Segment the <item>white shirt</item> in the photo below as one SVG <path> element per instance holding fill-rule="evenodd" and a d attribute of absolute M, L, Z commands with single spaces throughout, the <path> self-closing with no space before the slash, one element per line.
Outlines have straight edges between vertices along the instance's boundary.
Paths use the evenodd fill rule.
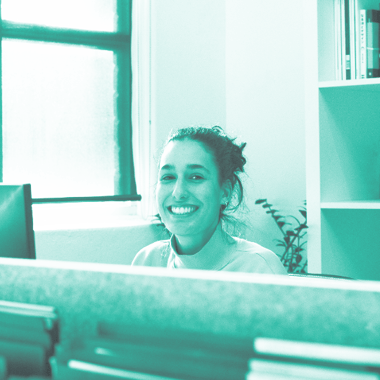
<path fill-rule="evenodd" d="M 151 266 L 184 269 L 197 269 L 256 273 L 279 274 L 287 274 L 286 270 L 277 256 L 271 251 L 255 243 L 228 235 L 218 227 L 210 239 L 202 249 L 195 254 L 189 255 L 178 254 L 176 248 L 176 242 L 174 234 L 169 240 L 158 241 L 149 245 L 138 252 L 131 265 Z"/>

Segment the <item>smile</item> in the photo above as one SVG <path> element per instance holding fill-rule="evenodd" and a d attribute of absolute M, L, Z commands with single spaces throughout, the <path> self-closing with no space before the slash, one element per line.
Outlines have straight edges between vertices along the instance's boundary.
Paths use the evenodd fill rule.
<path fill-rule="evenodd" d="M 169 208 L 168 208 L 171 213 L 177 215 L 186 215 L 190 214 L 194 212 L 199 208 L 195 206 L 190 206 L 182 207 L 184 206 L 179 207 L 173 206 L 169 206 Z"/>

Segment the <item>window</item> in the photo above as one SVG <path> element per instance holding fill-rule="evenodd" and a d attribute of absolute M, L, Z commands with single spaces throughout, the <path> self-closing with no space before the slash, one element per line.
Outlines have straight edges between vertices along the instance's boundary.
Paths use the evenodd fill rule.
<path fill-rule="evenodd" d="M 1 0 L 1 47 L 2 113 L 0 141 L 0 181 L 8 183 L 31 183 L 33 199 L 47 202 L 53 198 L 66 198 L 86 200 L 116 200 L 123 199 L 138 200 L 135 181 L 132 148 L 131 105 L 131 0 Z"/>

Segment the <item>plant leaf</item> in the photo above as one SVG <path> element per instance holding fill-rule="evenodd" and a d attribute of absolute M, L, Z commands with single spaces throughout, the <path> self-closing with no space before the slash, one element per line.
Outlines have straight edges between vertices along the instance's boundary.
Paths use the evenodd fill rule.
<path fill-rule="evenodd" d="M 285 224 L 285 222 L 280 221 L 276 223 L 278 224 L 278 225 L 281 229 Z"/>
<path fill-rule="evenodd" d="M 259 199 L 257 200 L 256 200 L 255 204 L 260 204 L 268 201 L 266 200 L 268 199 Z"/>
<path fill-rule="evenodd" d="M 288 230 L 287 232 L 286 230 L 286 234 L 289 236 L 295 236 L 295 235 L 294 231 L 292 231 Z"/>
<path fill-rule="evenodd" d="M 306 210 L 299 210 L 299 211 L 305 219 L 307 218 L 307 214 Z"/>
<path fill-rule="evenodd" d="M 267 203 L 262 206 L 264 208 L 268 208 L 272 206 L 273 205 Z"/>

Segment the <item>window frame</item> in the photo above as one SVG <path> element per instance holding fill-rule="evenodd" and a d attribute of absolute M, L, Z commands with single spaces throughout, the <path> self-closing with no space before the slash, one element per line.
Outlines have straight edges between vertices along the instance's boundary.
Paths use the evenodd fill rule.
<path fill-rule="evenodd" d="M 0 1 L 0 138 L 0 182 L 3 183 L 3 121 L 2 114 L 3 110 L 2 93 L 2 46 L 1 42 L 3 38 L 84 46 L 113 52 L 115 57 L 115 138 L 115 147 L 116 151 L 114 187 L 114 195 L 58 198 L 33 198 L 32 203 L 92 202 L 117 201 L 141 201 L 141 195 L 137 194 L 133 155 L 132 114 L 132 67 L 131 46 L 132 0 L 116 0 L 116 31 L 111 32 L 88 31 L 73 29 L 66 29 L 17 23 L 2 20 L 1 13 L 1 0 Z"/>

